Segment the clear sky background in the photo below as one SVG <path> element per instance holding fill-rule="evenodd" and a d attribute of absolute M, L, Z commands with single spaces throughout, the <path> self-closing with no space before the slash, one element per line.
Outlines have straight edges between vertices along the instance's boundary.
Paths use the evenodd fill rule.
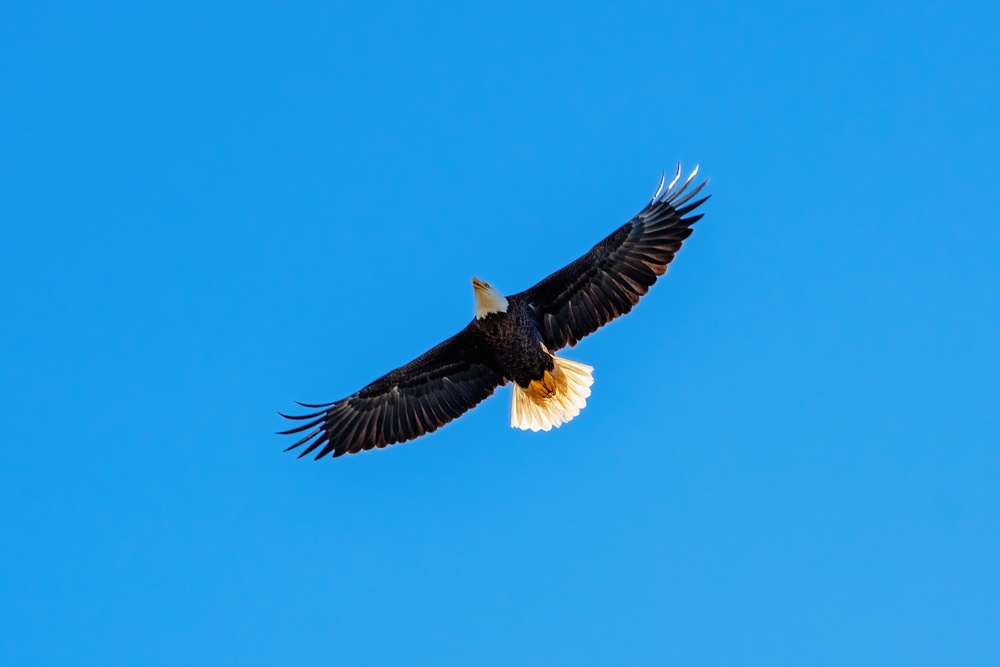
<path fill-rule="evenodd" d="M 381 4 L 362 9 L 323 3 L 7 3 L 0 10 L 0 659 L 4 665 L 631 664 L 1000 665 L 1000 11 L 995 3 L 644 3 L 614 8 L 583 3 Z M 712 179 L 704 217 L 665 277 L 634 311 L 566 353 L 597 368 L 594 393 L 582 415 L 559 431 L 534 435 L 509 428 L 509 388 L 433 436 L 373 453 L 314 463 L 285 453 L 278 410 L 341 398 L 457 331 L 471 319 L 473 274 L 512 294 L 586 251 L 645 204 L 661 173 L 680 160 Z"/>

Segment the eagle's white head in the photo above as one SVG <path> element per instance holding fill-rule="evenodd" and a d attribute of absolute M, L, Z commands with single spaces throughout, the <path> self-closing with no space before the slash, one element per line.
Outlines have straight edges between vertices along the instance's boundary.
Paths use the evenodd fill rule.
<path fill-rule="evenodd" d="M 475 297 L 475 317 L 480 320 L 490 314 L 499 313 L 507 313 L 508 303 L 507 299 L 491 286 L 477 278 L 473 278 L 472 281 Z"/>

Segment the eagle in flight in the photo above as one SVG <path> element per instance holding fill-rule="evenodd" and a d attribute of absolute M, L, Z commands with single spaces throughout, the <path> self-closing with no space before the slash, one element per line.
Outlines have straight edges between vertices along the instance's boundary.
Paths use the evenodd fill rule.
<path fill-rule="evenodd" d="M 330 404 L 299 404 L 316 412 L 282 417 L 306 422 L 281 434 L 305 434 L 285 451 L 303 446 L 300 457 L 319 449 L 316 460 L 330 454 L 335 457 L 404 442 L 433 431 L 462 415 L 508 382 L 514 382 L 510 426 L 535 431 L 557 427 L 578 415 L 591 391 L 593 367 L 555 355 L 562 347 L 571 346 L 613 319 L 630 311 L 663 273 L 702 214 L 690 214 L 709 197 L 692 200 L 708 182 L 690 188 L 698 167 L 678 187 L 681 165 L 669 185 L 663 176 L 648 206 L 581 257 L 525 291 L 506 297 L 489 284 L 474 277 L 475 318 L 462 330 L 413 361 L 386 374 L 354 394 Z"/>

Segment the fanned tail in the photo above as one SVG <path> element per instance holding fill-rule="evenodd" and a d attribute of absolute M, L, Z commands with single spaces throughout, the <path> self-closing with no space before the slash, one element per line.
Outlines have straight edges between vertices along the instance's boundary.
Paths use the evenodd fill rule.
<path fill-rule="evenodd" d="M 590 387 L 593 383 L 593 368 L 587 365 L 563 358 L 553 357 L 555 367 L 540 380 L 532 382 L 526 389 L 514 383 L 511 410 L 511 426 L 524 430 L 547 431 L 571 420 L 585 407 L 587 398 L 591 393 Z"/>

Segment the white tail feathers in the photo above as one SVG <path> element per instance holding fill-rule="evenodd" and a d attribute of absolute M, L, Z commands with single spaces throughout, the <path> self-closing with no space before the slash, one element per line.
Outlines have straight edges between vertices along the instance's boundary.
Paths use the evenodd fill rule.
<path fill-rule="evenodd" d="M 514 383 L 511 410 L 511 426 L 524 430 L 547 431 L 573 419 L 586 406 L 586 399 L 591 393 L 590 387 L 593 383 L 593 367 L 563 358 L 553 357 L 554 367 L 551 373 L 547 371 L 541 380 L 534 381 L 525 389 Z"/>

